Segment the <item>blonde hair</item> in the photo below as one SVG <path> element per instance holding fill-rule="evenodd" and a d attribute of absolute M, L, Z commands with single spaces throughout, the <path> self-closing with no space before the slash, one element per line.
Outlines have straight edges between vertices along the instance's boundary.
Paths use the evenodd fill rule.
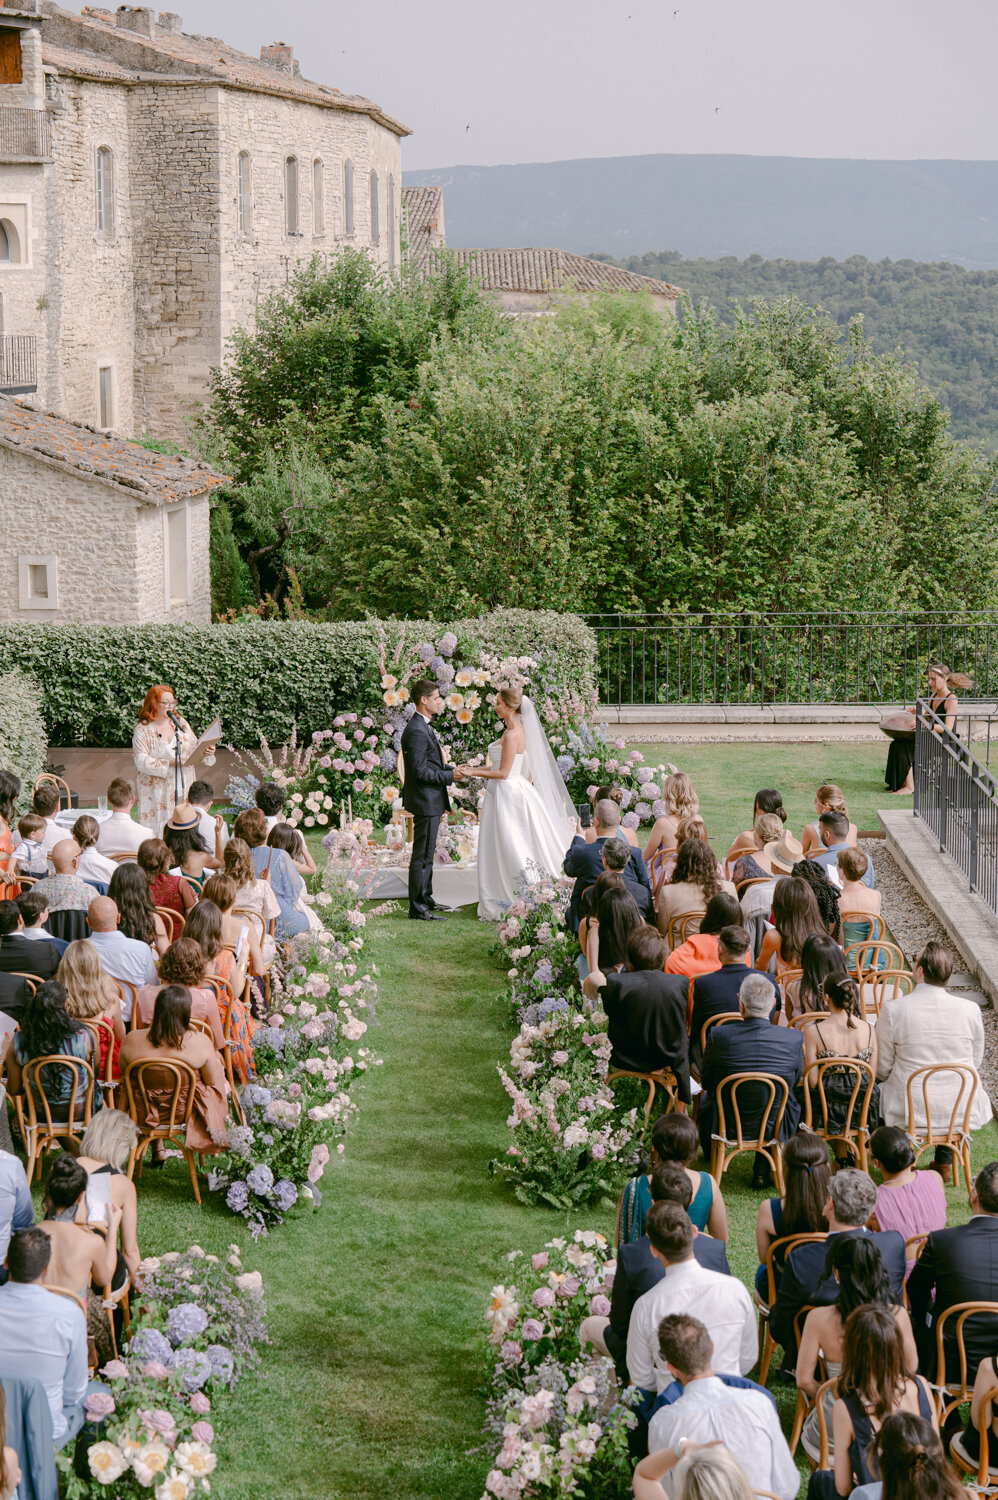
<path fill-rule="evenodd" d="M 841 788 L 835 784 L 823 784 L 817 789 L 816 800 L 821 803 L 825 810 L 836 811 L 848 815 L 848 810 Z"/>
<path fill-rule="evenodd" d="M 781 839 L 783 831 L 783 822 L 776 813 L 761 813 L 756 819 L 754 825 L 754 831 L 763 848 L 768 844 Z"/>
<path fill-rule="evenodd" d="M 699 811 L 699 801 L 691 779 L 687 773 L 678 772 L 669 775 L 664 782 L 663 796 L 669 815 L 675 818 L 696 815 Z"/>
<path fill-rule="evenodd" d="M 673 1494 L 676 1500 L 755 1500 L 755 1493 L 741 1466 L 725 1446 L 699 1448 L 681 1459 L 673 1471 Z"/>
<path fill-rule="evenodd" d="M 706 825 L 702 817 L 697 812 L 682 817 L 678 821 L 676 829 L 676 838 L 677 848 L 688 839 L 695 838 L 708 841 L 708 834 Z"/>
<path fill-rule="evenodd" d="M 228 842 L 224 851 L 224 873 L 235 882 L 237 890 L 248 884 L 252 884 L 256 878 L 256 871 L 249 847 L 243 839 L 234 835 Z"/>
<path fill-rule="evenodd" d="M 104 970 L 97 949 L 86 939 L 71 941 L 61 959 L 55 978 L 66 988 L 65 1010 L 68 1015 L 81 1020 L 93 1019 L 102 1015 L 113 1006 L 118 997 L 117 986 Z"/>
<path fill-rule="evenodd" d="M 130 1153 L 138 1138 L 137 1126 L 130 1116 L 117 1109 L 106 1107 L 94 1114 L 80 1141 L 80 1155 L 104 1162 L 121 1171 L 126 1168 Z"/>
<path fill-rule="evenodd" d="M 516 712 L 520 712 L 522 701 L 522 692 L 519 688 L 507 686 L 500 689 L 497 694 L 497 698 Z"/>

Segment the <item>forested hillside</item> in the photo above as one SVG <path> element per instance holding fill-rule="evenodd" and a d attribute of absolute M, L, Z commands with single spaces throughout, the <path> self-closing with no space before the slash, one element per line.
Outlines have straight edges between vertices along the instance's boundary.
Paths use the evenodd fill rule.
<path fill-rule="evenodd" d="M 816 262 L 751 257 L 685 260 L 676 252 L 657 252 L 611 262 L 677 284 L 696 301 L 708 300 L 727 324 L 733 322 L 735 306 L 760 298 L 770 301 L 793 293 L 808 305 L 822 307 L 840 326 L 862 313 L 865 335 L 878 353 L 892 352 L 899 347 L 916 363 L 923 383 L 937 394 L 952 414 L 952 435 L 976 441 L 985 440 L 990 450 L 998 450 L 998 271 L 969 271 L 950 263 L 922 263 L 908 260 L 872 262 L 858 255 L 839 262 L 827 256 Z"/>

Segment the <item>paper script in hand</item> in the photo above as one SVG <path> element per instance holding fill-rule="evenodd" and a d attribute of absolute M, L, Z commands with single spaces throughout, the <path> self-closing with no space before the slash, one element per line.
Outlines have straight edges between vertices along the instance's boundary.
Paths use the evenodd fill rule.
<path fill-rule="evenodd" d="M 213 753 L 216 746 L 222 739 L 222 731 L 220 720 L 217 716 L 203 733 L 188 758 L 187 764 L 200 764 L 207 755 Z"/>

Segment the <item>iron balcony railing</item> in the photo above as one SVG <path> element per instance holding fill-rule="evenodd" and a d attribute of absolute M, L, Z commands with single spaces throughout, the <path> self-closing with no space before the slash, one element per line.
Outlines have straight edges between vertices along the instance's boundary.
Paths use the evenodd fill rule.
<path fill-rule="evenodd" d="M 914 613 L 875 612 L 624 614 L 597 614 L 586 617 L 597 638 L 600 699 L 606 705 L 892 704 L 911 701 L 926 688 L 927 665 L 938 660 L 972 678 L 978 693 L 998 693 L 998 613 Z"/>
<path fill-rule="evenodd" d="M 36 337 L 32 335 L 0 335 L 0 392 L 7 394 L 28 394 L 37 390 L 37 356 Z"/>
<path fill-rule="evenodd" d="M 51 156 L 50 120 L 47 111 L 4 106 L 0 108 L 0 162 L 14 162 L 26 160 L 44 160 Z"/>
<path fill-rule="evenodd" d="M 961 702 L 958 720 L 951 728 L 934 713 L 923 698 L 916 701 L 914 788 L 913 812 L 931 831 L 939 846 L 959 867 L 974 892 L 998 914 L 998 782 L 978 753 L 990 754 L 993 731 L 998 735 L 998 702 Z M 969 748 L 972 735 L 975 750 Z"/>

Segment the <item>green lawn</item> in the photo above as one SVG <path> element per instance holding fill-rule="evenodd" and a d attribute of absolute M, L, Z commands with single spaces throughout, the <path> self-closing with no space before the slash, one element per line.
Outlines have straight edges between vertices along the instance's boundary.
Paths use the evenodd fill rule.
<path fill-rule="evenodd" d="M 378 1025 L 367 1038 L 385 1062 L 355 1089 L 359 1107 L 344 1159 L 327 1170 L 320 1212 L 297 1212 L 283 1229 L 252 1246 L 238 1221 L 209 1199 L 197 1210 L 178 1163 L 140 1183 L 140 1244 L 145 1254 L 198 1242 L 220 1253 L 232 1239 L 243 1244 L 246 1267 L 263 1270 L 272 1340 L 259 1378 L 247 1379 L 216 1413 L 221 1467 L 212 1493 L 226 1500 L 478 1500 L 490 1458 L 482 1440 L 481 1343 L 484 1305 L 509 1248 L 536 1249 L 554 1235 L 585 1225 L 612 1232 L 610 1209 L 563 1215 L 522 1206 L 488 1176 L 488 1161 L 506 1146 L 506 1104 L 494 1067 L 508 1053 L 510 1026 L 497 1002 L 502 974 L 488 954 L 492 933 L 469 910 L 440 924 L 409 924 L 401 912 L 368 924 L 369 956 L 379 966 L 382 991 Z M 880 746 L 681 746 L 669 756 L 694 776 L 709 825 L 725 841 L 748 824 L 755 787 L 776 784 L 783 790 L 795 832 L 806 819 L 812 788 L 827 778 L 841 783 L 860 826 L 873 827 L 884 754 Z M 732 1269 L 750 1283 L 755 1270 L 754 1225 L 758 1196 L 749 1190 L 750 1162 L 742 1157 L 725 1176 Z M 998 1153 L 998 1133 L 992 1125 L 975 1142 L 978 1166 Z M 951 1223 L 967 1216 L 966 1200 L 950 1188 Z M 789 1424 L 793 1393 L 783 1386 L 776 1393 Z"/>

